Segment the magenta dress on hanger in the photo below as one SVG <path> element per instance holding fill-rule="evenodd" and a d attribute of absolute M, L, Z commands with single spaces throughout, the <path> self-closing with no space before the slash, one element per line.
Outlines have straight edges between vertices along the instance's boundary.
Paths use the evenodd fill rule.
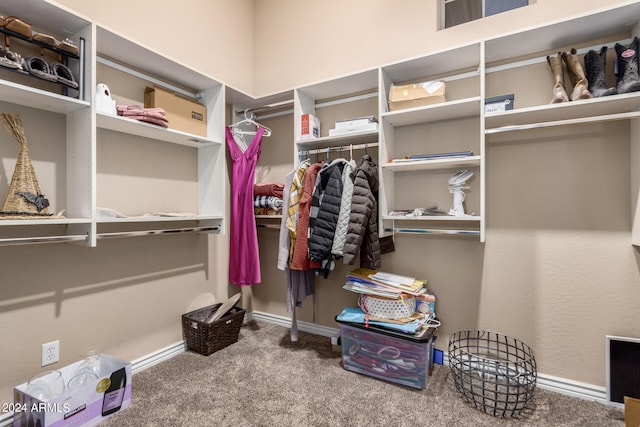
<path fill-rule="evenodd" d="M 248 286 L 261 281 L 258 244 L 254 211 L 254 198 L 253 191 L 256 165 L 259 159 L 262 136 L 264 132 L 263 127 L 258 129 L 250 144 L 244 152 L 239 147 L 229 127 L 226 127 L 226 139 L 232 161 L 231 202 L 230 242 L 229 267 L 229 282 L 239 286 Z"/>

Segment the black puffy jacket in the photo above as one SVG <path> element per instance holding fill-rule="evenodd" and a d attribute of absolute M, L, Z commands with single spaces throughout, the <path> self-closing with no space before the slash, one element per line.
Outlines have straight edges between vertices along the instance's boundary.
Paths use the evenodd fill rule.
<path fill-rule="evenodd" d="M 380 256 L 381 258 L 378 230 L 377 211 L 378 174 L 376 165 L 371 156 L 365 155 L 361 160 L 359 165 L 355 171 L 353 192 L 351 208 L 351 212 L 344 250 L 344 264 L 353 265 L 359 252 L 361 268 L 379 270 L 381 265 Z"/>
<path fill-rule="evenodd" d="M 309 259 L 320 262 L 333 258 L 331 252 L 342 199 L 342 191 L 343 187 L 342 178 L 342 171 L 346 162 L 344 159 L 334 160 L 329 166 L 324 168 L 320 171 L 312 202 L 312 209 L 317 208 L 317 214 L 313 223 L 311 235 L 309 239 Z"/>

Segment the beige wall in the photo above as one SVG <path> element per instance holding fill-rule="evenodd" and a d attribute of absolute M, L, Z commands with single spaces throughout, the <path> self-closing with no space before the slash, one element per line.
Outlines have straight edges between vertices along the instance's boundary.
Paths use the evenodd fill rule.
<path fill-rule="evenodd" d="M 396 253 L 384 257 L 384 269 L 426 278 L 439 299 L 437 310 L 443 321 L 438 347 L 446 350 L 447 334 L 465 327 L 493 328 L 520 338 L 533 345 L 542 373 L 604 386 L 604 335 L 640 336 L 638 253 L 630 245 L 628 126 L 617 123 L 569 131 L 567 135 L 545 135 L 494 144 L 488 150 L 487 203 L 487 244 L 465 239 L 396 236 Z M 262 95 L 372 67 L 487 36 L 609 5 L 611 0 L 538 0 L 536 6 L 436 33 L 435 1 L 356 0 L 312 2 L 307 0 L 229 1 L 186 0 L 169 10 L 155 2 L 95 2 L 64 0 L 60 2 L 155 50 L 252 94 Z M 227 237 L 166 236 L 105 241 L 93 250 L 68 244 L 0 248 L 2 293 L 0 300 L 0 401 L 11 401 L 11 388 L 40 370 L 40 343 L 61 339 L 61 365 L 77 359 L 84 348 L 99 344 L 105 352 L 132 360 L 181 340 L 180 315 L 194 305 L 238 290 L 226 289 Z M 274 268 L 275 231 L 259 230 L 264 282 L 245 293 L 246 308 L 286 316 L 283 274 Z M 310 299 L 301 310 L 300 319 L 335 327 L 333 317 L 355 298 L 339 287 L 347 267 L 339 266 L 328 281 L 320 281 L 314 316 Z M 268 122 L 282 138 L 266 140 L 259 179 L 277 181 L 293 166 L 292 118 Z"/>
<path fill-rule="evenodd" d="M 61 0 L 60 3 L 87 16 L 98 23 L 128 37 L 133 41 L 149 48 L 191 68 L 213 77 L 231 86 L 252 93 L 254 68 L 253 50 L 254 36 L 253 13 L 253 0 L 185 0 L 177 3 L 161 2 L 150 0 L 129 1 L 125 0 L 95 1 L 73 0 Z"/>
<path fill-rule="evenodd" d="M 255 4 L 255 94 L 260 96 L 348 74 L 455 46 L 462 45 L 489 36 L 517 31 L 523 28 L 623 2 L 606 0 L 537 0 L 534 5 L 440 31 L 437 30 L 439 0 L 404 0 L 400 2 L 389 0 L 327 0 L 320 2 L 309 0 L 257 0 Z"/>

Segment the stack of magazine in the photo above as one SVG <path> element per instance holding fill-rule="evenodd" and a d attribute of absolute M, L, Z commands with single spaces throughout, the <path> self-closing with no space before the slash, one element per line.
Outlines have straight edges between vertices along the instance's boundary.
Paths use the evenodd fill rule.
<path fill-rule="evenodd" d="M 370 323 L 380 327 L 403 332 L 417 336 L 424 334 L 428 328 L 438 324 L 435 320 L 435 296 L 426 289 L 427 281 L 391 273 L 360 268 L 347 273 L 343 289 L 360 294 L 362 299 L 364 295 L 394 300 L 415 300 L 415 306 L 414 313 L 409 317 L 398 319 L 389 319 L 372 316 L 360 307 L 347 307 L 337 318 L 338 320 L 365 324 Z"/>

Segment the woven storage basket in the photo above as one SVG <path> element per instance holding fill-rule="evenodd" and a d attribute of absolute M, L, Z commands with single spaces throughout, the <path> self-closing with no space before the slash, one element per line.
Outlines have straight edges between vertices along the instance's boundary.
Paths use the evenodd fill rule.
<path fill-rule="evenodd" d="M 416 305 L 414 296 L 404 296 L 403 298 L 395 299 L 385 298 L 368 295 L 361 295 L 360 300 L 360 307 L 367 313 L 373 316 L 391 319 L 396 319 L 407 318 L 414 314 Z"/>
<path fill-rule="evenodd" d="M 227 315 L 217 320 L 210 323 L 204 321 L 216 311 L 222 304 L 215 304 L 182 315 L 182 323 L 183 333 L 187 349 L 198 353 L 207 356 L 232 344 L 238 341 L 239 333 L 244 317 L 246 310 L 238 307 L 233 307 Z"/>

